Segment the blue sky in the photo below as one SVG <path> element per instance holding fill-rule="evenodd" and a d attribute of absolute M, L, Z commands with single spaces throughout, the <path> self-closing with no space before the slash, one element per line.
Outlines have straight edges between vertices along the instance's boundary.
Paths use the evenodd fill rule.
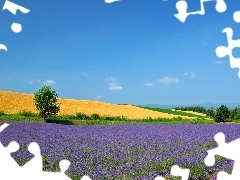
<path fill-rule="evenodd" d="M 1 27 L 0 43 L 7 45 L 8 51 L 0 50 L 0 89 L 28 93 L 34 93 L 46 83 L 58 92 L 60 97 L 87 100 L 94 100 L 115 103 L 126 103 L 139 105 L 150 104 L 158 104 L 171 105 L 175 104 L 218 103 L 240 103 L 240 81 L 237 68 L 231 69 L 228 57 L 220 58 L 216 56 L 215 49 L 219 46 L 227 46 L 226 34 L 221 31 L 226 27 L 231 27 L 234 31 L 233 39 L 240 39 L 240 25 L 233 21 L 233 13 L 240 9 L 240 1 L 225 0 L 228 9 L 223 13 L 218 13 L 215 9 L 215 1 L 204 3 L 205 15 L 196 15 L 188 16 L 185 23 L 180 22 L 174 15 L 177 11 L 175 5 L 177 0 L 164 1 L 160 0 L 124 0 L 110 4 L 104 3 L 104 0 L 70 0 L 46 1 L 14 0 L 13 2 L 31 10 L 27 15 L 18 11 L 15 16 L 6 10 L 1 11 L 0 18 Z M 188 0 L 188 12 L 198 11 L 200 7 L 200 0 Z M 18 33 L 11 31 L 12 22 L 22 23 L 22 32 Z M 233 51 L 234 57 L 240 57 L 240 50 L 236 47 Z M 0 7 L 4 6 L 5 0 L 0 0 Z"/>

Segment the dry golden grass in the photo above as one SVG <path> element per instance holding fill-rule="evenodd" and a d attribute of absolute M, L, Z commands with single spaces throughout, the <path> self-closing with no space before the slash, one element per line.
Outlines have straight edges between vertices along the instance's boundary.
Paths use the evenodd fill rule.
<path fill-rule="evenodd" d="M 62 115 L 67 114 L 74 115 L 78 112 L 84 113 L 90 115 L 97 112 L 101 116 L 123 116 L 127 118 L 133 119 L 138 119 L 150 117 L 153 118 L 173 118 L 178 116 L 165 113 L 158 112 L 145 109 L 129 105 L 120 105 L 107 103 L 103 102 L 83 100 L 65 99 L 59 98 L 57 103 L 60 103 L 60 110 L 59 114 Z M 38 112 L 35 108 L 33 98 L 33 94 L 28 94 L 15 92 L 5 91 L 0 91 L 0 109 L 6 113 L 11 114 L 17 113 L 23 111 L 29 111 L 37 113 Z M 189 119 L 192 117 L 184 117 Z"/>

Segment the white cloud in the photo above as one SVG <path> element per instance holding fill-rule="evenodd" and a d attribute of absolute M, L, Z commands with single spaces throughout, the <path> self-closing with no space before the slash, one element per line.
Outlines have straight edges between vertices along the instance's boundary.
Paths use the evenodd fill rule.
<path fill-rule="evenodd" d="M 185 71 L 184 76 L 189 76 L 187 77 L 194 78 L 196 75 L 196 73 L 191 71 L 192 72 L 186 72 Z"/>
<path fill-rule="evenodd" d="M 176 78 L 164 77 L 164 78 L 157 80 L 162 84 L 166 84 L 179 83 L 180 82 L 178 78 Z"/>
<path fill-rule="evenodd" d="M 145 82 L 144 85 L 147 86 L 153 86 L 153 83 L 147 82 Z"/>
<path fill-rule="evenodd" d="M 117 84 L 117 82 L 116 78 L 112 77 L 107 78 L 106 79 L 105 78 L 106 82 L 108 82 L 109 88 L 109 90 L 119 90 L 123 88 L 121 86 Z"/>
<path fill-rule="evenodd" d="M 49 85 L 53 85 L 57 83 L 53 80 L 46 80 L 42 81 L 38 79 L 34 80 L 27 81 L 28 84 L 38 84 Z"/>
<path fill-rule="evenodd" d="M 215 61 L 215 63 L 220 65 L 224 62 L 221 61 Z"/>
<path fill-rule="evenodd" d="M 109 83 L 109 90 L 119 90 L 123 88 L 119 85 L 115 83 Z"/>
<path fill-rule="evenodd" d="M 40 83 L 42 82 L 38 79 L 36 80 L 31 80 L 26 83 L 30 84 L 35 84 Z"/>
<path fill-rule="evenodd" d="M 46 85 L 52 85 L 56 84 L 56 82 L 52 80 L 47 80 L 43 81 L 43 84 Z"/>
<path fill-rule="evenodd" d="M 97 99 L 99 99 L 97 100 L 104 98 L 100 95 L 99 95 L 95 98 Z"/>

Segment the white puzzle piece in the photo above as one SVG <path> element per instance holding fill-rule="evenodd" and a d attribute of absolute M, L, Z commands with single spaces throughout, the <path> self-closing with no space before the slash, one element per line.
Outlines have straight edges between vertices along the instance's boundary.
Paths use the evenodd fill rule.
<path fill-rule="evenodd" d="M 205 2 L 216 1 L 216 4 L 215 9 L 220 13 L 222 13 L 226 11 L 227 7 L 225 2 L 223 1 L 225 0 L 200 0 L 200 4 L 201 8 L 199 11 L 191 12 L 187 12 L 188 6 L 187 2 L 184 0 L 180 0 L 176 2 L 176 8 L 178 12 L 178 13 L 173 15 L 179 20 L 184 23 L 189 15 L 204 15 L 205 13 L 204 4 Z"/>

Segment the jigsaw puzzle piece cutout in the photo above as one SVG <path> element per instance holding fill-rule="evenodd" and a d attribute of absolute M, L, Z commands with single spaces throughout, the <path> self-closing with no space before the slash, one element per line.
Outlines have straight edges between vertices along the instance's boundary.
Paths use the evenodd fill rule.
<path fill-rule="evenodd" d="M 70 165 L 70 161 L 66 160 L 61 160 L 59 164 L 60 168 L 60 173 L 57 174 L 61 175 L 62 179 L 61 177 L 61 180 L 66 180 L 64 179 L 69 180 L 71 179 L 65 174 L 65 173 L 69 167 Z"/>
<path fill-rule="evenodd" d="M 217 143 L 218 143 L 218 147 L 213 149 L 208 150 L 208 156 L 204 159 L 206 165 L 211 166 L 215 163 L 215 159 L 214 156 L 217 155 L 233 160 L 234 160 L 238 159 L 240 148 L 240 139 L 237 139 L 231 142 L 227 143 L 225 141 L 225 135 L 222 133 L 220 132 L 216 134 L 214 138 Z"/>
<path fill-rule="evenodd" d="M 235 13 L 234 11 L 233 18 L 236 23 L 240 23 L 240 11 L 236 11 Z"/>
<path fill-rule="evenodd" d="M 17 162 L 12 158 L 11 153 L 18 151 L 20 146 L 19 145 L 16 141 L 11 141 L 7 147 L 5 147 L 3 146 L 1 142 L 0 143 L 0 156 L 1 162 L 5 162 L 0 164 L 1 177 L 6 177 L 10 179 L 12 179 L 19 176 L 17 176 L 17 175 L 20 169 L 18 168 L 20 168 Z M 0 126 L 0 132 L 1 132 L 9 126 L 9 124 L 5 123 L 4 124 Z M 12 173 L 13 170 L 16 173 Z"/>
<path fill-rule="evenodd" d="M 174 16 L 182 22 L 185 22 L 187 17 L 190 15 L 187 13 L 188 6 L 186 1 L 178 1 L 176 4 L 176 8 L 178 12 L 178 14 L 174 14 Z"/>
<path fill-rule="evenodd" d="M 9 126 L 9 124 L 5 123 L 1 125 L 0 128 L 0 132 L 1 132 Z M 1 46 L 1 43 L 0 45 Z M 0 48 L 1 48 L 2 47 L 0 47 Z"/>
<path fill-rule="evenodd" d="M 181 21 L 181 22 L 185 22 L 187 17 L 190 15 L 194 15 L 198 14 L 200 15 L 204 15 L 205 13 L 204 5 L 202 4 L 205 2 L 212 1 L 214 0 L 200 0 L 200 3 L 201 7 L 200 11 L 191 12 L 187 12 L 188 6 L 186 1 L 184 0 L 179 0 L 176 4 L 176 8 L 178 12 L 178 14 L 173 15 Z"/>
<path fill-rule="evenodd" d="M 157 178 L 156 176 L 154 180 L 165 180 L 165 178 L 161 176 L 157 176 Z"/>
<path fill-rule="evenodd" d="M 0 143 L 0 156 L 1 162 L 5 162 L 0 164 L 1 177 L 7 177 L 9 179 L 13 179 L 17 177 L 20 171 L 20 167 L 16 161 L 15 161 L 11 155 L 11 153 L 18 151 L 20 146 L 19 145 L 17 142 L 13 141 L 12 142 L 11 141 L 7 147 L 4 147 L 1 142 Z M 12 173 L 13 172 L 15 173 Z"/>
<path fill-rule="evenodd" d="M 240 79 L 240 58 L 235 58 L 232 53 L 233 49 L 236 48 L 240 48 L 240 39 L 236 40 L 234 40 L 232 39 L 233 35 L 233 31 L 232 28 L 226 27 L 228 28 L 224 28 L 222 32 L 225 33 L 226 33 L 228 45 L 227 47 L 223 46 L 218 46 L 215 51 L 217 56 L 220 58 L 227 56 L 229 56 L 230 66 L 232 68 L 239 68 L 238 76 Z M 240 18 L 239 19 L 240 21 Z"/>
<path fill-rule="evenodd" d="M 6 0 L 2 10 L 6 10 L 6 9 L 12 13 L 12 14 L 16 15 L 17 10 L 18 10 L 25 14 L 30 12 L 30 10 L 26 8 L 16 4 L 10 1 Z"/>
<path fill-rule="evenodd" d="M 39 179 L 50 180 L 54 179 L 63 180 L 71 180 L 65 173 L 65 171 L 69 168 L 70 164 L 70 161 L 66 160 L 61 160 L 59 164 L 60 168 L 60 172 L 47 172 L 43 171 L 43 167 L 42 160 L 41 151 L 39 145 L 35 142 L 31 142 L 28 147 L 28 151 L 34 155 L 34 157 L 23 166 L 21 168 L 21 177 L 28 180 L 36 179 L 36 177 Z"/>
<path fill-rule="evenodd" d="M 187 180 L 189 176 L 190 170 L 188 169 L 183 169 L 178 166 L 179 165 L 176 165 L 172 166 L 171 170 L 171 174 L 174 176 L 181 176 L 182 180 Z"/>
<path fill-rule="evenodd" d="M 231 175 L 223 171 L 220 171 L 217 176 L 217 179 L 220 180 L 238 180 L 234 178 L 233 179 Z"/>
<path fill-rule="evenodd" d="M 7 51 L 7 46 L 3 44 L 0 44 L 0 50 L 4 50 Z"/>
<path fill-rule="evenodd" d="M 29 144 L 28 149 L 29 152 L 34 155 L 34 157 L 21 167 L 21 176 L 28 179 L 35 179 L 35 177 L 40 177 L 43 171 L 43 167 L 42 160 L 41 151 L 39 145 L 35 142 L 33 142 Z M 26 175 L 26 174 L 29 174 L 27 178 Z M 29 173 L 30 172 L 32 173 Z"/>
<path fill-rule="evenodd" d="M 67 169 L 68 169 L 70 165 L 70 161 L 66 160 L 61 160 L 59 164 L 60 168 L 60 172 L 63 173 L 65 173 Z"/>
<path fill-rule="evenodd" d="M 235 180 L 235 179 L 240 177 L 240 170 L 239 172 L 240 166 L 240 160 L 239 156 L 240 146 L 240 139 L 237 139 L 231 142 L 227 143 L 225 141 L 225 135 L 222 133 L 220 132 L 216 134 L 214 138 L 217 143 L 218 143 L 218 147 L 210 150 L 208 150 L 208 154 L 204 161 L 207 166 L 213 166 L 215 162 L 215 155 L 218 155 L 226 158 L 235 161 L 233 167 L 232 173 L 230 176 L 228 173 L 222 172 L 219 174 L 218 175 L 222 180 L 227 178 L 228 177 L 227 179 Z"/>
<path fill-rule="evenodd" d="M 178 166 L 179 165 L 176 165 L 172 166 L 171 170 L 171 174 L 174 176 L 181 176 L 181 179 L 183 180 L 187 180 L 189 176 L 190 172 L 190 170 L 188 169 L 183 169 Z M 161 176 L 157 176 L 154 180 L 165 180 L 165 178 Z"/>
<path fill-rule="evenodd" d="M 33 158 L 24 165 L 21 168 L 16 161 L 12 158 L 11 153 L 18 151 L 20 147 L 18 143 L 15 141 L 11 141 L 7 147 L 4 147 L 0 141 L 0 160 L 1 158 L 0 166 L 1 176 L 0 174 L 1 179 L 18 179 L 31 180 L 35 179 L 40 180 L 44 179 L 49 180 L 55 179 L 62 180 L 71 180 L 65 173 L 67 169 L 68 169 L 70 165 L 70 161 L 66 160 L 61 160 L 59 164 L 60 168 L 60 172 L 43 172 L 43 166 L 42 161 L 41 150 L 39 146 L 36 142 L 33 142 L 28 145 L 28 151 L 34 155 L 34 158 Z M 9 124 L 6 123 L 1 126 L 0 127 L 0 132 L 4 130 Z M 88 176 L 84 176 L 86 177 L 81 179 L 84 180 L 91 180 Z"/>
<path fill-rule="evenodd" d="M 83 180 L 92 180 L 89 176 L 85 175 L 80 179 Z"/>
<path fill-rule="evenodd" d="M 222 30 L 223 33 L 226 33 L 228 45 L 227 47 L 222 46 L 218 46 L 216 49 L 216 55 L 220 58 L 227 56 L 229 56 L 230 66 L 232 68 L 239 68 L 238 76 L 240 79 L 240 58 L 235 58 L 232 53 L 233 49 L 236 48 L 240 48 L 240 39 L 235 40 L 231 39 L 233 38 L 233 32 L 232 28 L 228 27 Z M 236 11 L 233 15 L 233 18 L 236 23 L 240 23 L 240 11 Z"/>
<path fill-rule="evenodd" d="M 216 4 L 215 9 L 220 13 L 222 13 L 226 11 L 227 7 L 227 6 L 224 0 L 215 0 L 217 1 Z"/>
<path fill-rule="evenodd" d="M 43 172 L 42 175 L 42 179 L 50 180 L 54 179 L 63 180 L 71 180 L 65 173 L 67 169 L 68 169 L 70 165 L 70 161 L 66 160 L 61 160 L 59 164 L 60 170 L 60 172 Z"/>
<path fill-rule="evenodd" d="M 215 9 L 220 13 L 221 13 L 225 12 L 227 8 L 226 4 L 224 0 L 200 0 L 200 4 L 201 8 L 199 11 L 191 12 L 187 12 L 188 6 L 187 2 L 184 0 L 178 0 L 180 1 L 176 2 L 176 8 L 178 12 L 179 13 L 173 15 L 182 22 L 185 22 L 187 17 L 190 15 L 194 15 L 198 14 L 200 15 L 204 15 L 205 13 L 204 3 L 207 2 L 212 1 L 216 1 Z"/>

